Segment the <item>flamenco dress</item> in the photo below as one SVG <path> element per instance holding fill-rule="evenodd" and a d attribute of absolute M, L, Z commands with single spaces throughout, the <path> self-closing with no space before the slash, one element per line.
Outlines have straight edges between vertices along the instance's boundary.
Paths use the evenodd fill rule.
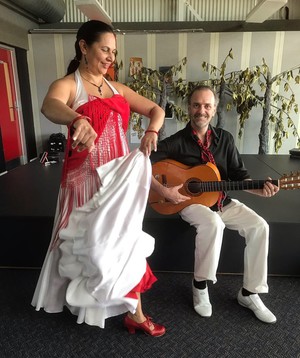
<path fill-rule="evenodd" d="M 77 318 L 77 323 L 86 323 L 104 328 L 106 318 L 124 313 L 128 311 L 135 313 L 138 301 L 137 292 L 146 292 L 156 280 L 146 260 L 154 250 L 154 238 L 142 231 L 142 223 L 151 181 L 151 162 L 137 149 L 130 153 L 128 147 L 126 136 L 130 111 L 127 101 L 107 82 L 113 92 L 113 97 L 103 99 L 88 95 L 85 90 L 78 69 L 75 73 L 76 95 L 72 108 L 80 114 L 88 116 L 97 135 L 92 153 L 72 151 L 71 142 L 71 126 L 69 131 L 62 176 L 52 234 L 50 243 L 33 297 L 32 304 L 39 311 L 42 307 L 46 312 L 53 313 L 62 312 L 65 305 Z"/>

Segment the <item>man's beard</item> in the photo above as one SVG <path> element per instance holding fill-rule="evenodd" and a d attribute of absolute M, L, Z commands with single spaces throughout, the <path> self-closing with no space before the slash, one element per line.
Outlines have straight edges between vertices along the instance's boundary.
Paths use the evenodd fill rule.
<path fill-rule="evenodd" d="M 203 127 L 207 127 L 209 123 L 209 117 L 206 115 L 196 115 L 192 117 L 192 122 L 196 128 L 197 127 L 198 129 L 202 129 Z M 204 120 L 204 122 L 202 121 L 198 121 L 200 120 Z"/>

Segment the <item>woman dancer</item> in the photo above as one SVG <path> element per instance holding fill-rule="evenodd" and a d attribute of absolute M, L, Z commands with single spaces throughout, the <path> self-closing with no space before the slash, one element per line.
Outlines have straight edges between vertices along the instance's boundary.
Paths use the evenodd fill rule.
<path fill-rule="evenodd" d="M 127 306 L 128 313 L 125 317 L 124 324 L 132 334 L 137 328 L 152 336 L 162 336 L 165 332 L 165 327 L 155 323 L 142 310 L 140 294 L 150 288 L 156 279 L 145 260 L 142 278 L 122 297 L 115 297 L 109 292 L 104 303 L 100 298 L 98 286 L 92 284 L 94 277 L 87 277 L 88 266 L 93 260 L 99 264 L 105 257 L 105 250 L 92 251 L 93 258 L 86 258 L 85 254 L 79 253 L 71 246 L 70 234 L 83 227 L 86 223 L 74 224 L 78 211 L 82 207 L 91 211 L 90 204 L 95 194 L 97 195 L 103 182 L 95 168 L 107 168 L 108 164 L 116 159 L 125 156 L 131 165 L 126 136 L 130 110 L 150 118 L 149 125 L 141 142 L 140 149 L 147 161 L 152 149 L 156 150 L 158 132 L 164 120 L 164 111 L 155 103 L 139 95 L 121 83 L 106 81 L 105 75 L 110 66 L 114 63 L 116 55 L 116 38 L 111 26 L 96 20 L 92 20 L 85 23 L 79 28 L 75 45 L 76 56 L 69 65 L 66 77 L 52 83 L 42 105 L 42 112 L 51 122 L 67 125 L 69 132 L 62 177 L 52 237 L 35 292 L 32 303 L 38 311 L 42 307 L 48 312 L 61 312 L 65 305 L 78 316 L 77 323 L 84 322 L 104 328 L 105 318 L 124 312 Z M 106 224 L 105 232 L 112 230 L 111 225 Z M 74 210 L 75 216 L 69 224 L 70 216 Z M 78 266 L 78 261 L 83 264 Z M 113 288 L 114 283 L 110 282 Z"/>

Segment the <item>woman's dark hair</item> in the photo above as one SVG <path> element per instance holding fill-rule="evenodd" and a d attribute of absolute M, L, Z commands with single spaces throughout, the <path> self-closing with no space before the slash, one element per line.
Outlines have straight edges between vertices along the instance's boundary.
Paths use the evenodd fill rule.
<path fill-rule="evenodd" d="M 113 28 L 108 24 L 101 21 L 95 20 L 91 20 L 82 24 L 78 31 L 76 36 L 75 49 L 76 54 L 73 60 L 71 60 L 67 69 L 67 75 L 76 71 L 79 66 L 79 63 L 81 59 L 82 55 L 79 45 L 79 41 L 84 40 L 88 46 L 91 46 L 94 42 L 98 41 L 101 35 L 105 33 L 114 33 Z"/>

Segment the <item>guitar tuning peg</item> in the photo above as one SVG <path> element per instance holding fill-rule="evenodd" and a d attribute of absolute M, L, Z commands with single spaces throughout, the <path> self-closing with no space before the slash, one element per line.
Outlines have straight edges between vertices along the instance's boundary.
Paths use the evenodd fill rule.
<path fill-rule="evenodd" d="M 299 180 L 300 178 L 300 172 L 298 171 L 296 172 L 291 172 L 291 174 L 295 179 Z"/>

